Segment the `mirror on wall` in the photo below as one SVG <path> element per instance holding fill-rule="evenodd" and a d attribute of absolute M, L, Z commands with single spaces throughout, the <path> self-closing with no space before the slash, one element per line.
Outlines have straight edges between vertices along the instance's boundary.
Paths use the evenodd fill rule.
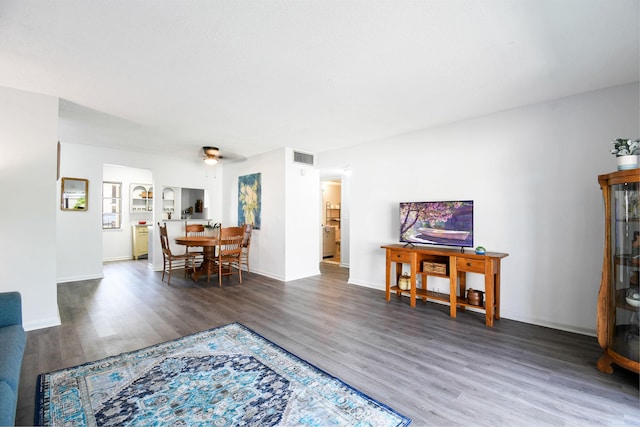
<path fill-rule="evenodd" d="M 61 180 L 61 204 L 60 206 L 61 210 L 70 211 L 86 211 L 88 208 L 88 202 L 87 198 L 88 194 L 88 179 L 63 177 Z"/>

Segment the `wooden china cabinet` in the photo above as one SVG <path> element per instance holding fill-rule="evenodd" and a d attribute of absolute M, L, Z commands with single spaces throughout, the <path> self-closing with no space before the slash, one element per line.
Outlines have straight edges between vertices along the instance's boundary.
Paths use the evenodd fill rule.
<path fill-rule="evenodd" d="M 640 247 L 640 168 L 615 172 L 599 176 L 598 180 L 603 193 L 605 212 L 605 243 L 603 267 L 597 307 L 597 333 L 598 341 L 604 352 L 597 363 L 597 368 L 604 373 L 613 373 L 612 363 L 640 374 L 640 362 L 639 316 L 640 306 L 639 292 Z"/>

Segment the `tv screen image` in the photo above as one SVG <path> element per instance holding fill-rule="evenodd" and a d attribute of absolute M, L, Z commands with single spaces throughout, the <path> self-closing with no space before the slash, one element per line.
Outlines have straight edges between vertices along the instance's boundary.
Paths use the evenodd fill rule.
<path fill-rule="evenodd" d="M 400 241 L 406 243 L 442 245 L 460 247 L 473 247 L 473 201 L 428 201 L 424 202 L 400 202 Z"/>

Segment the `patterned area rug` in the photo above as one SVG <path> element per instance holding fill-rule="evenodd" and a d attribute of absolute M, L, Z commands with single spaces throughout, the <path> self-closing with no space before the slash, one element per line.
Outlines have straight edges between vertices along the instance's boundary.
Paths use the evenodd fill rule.
<path fill-rule="evenodd" d="M 316 367 L 304 361 L 242 325 L 234 323 L 147 348 L 74 367 L 40 375 L 38 379 L 35 425 L 114 426 L 154 425 L 215 426 L 408 426 L 410 420 Z"/>

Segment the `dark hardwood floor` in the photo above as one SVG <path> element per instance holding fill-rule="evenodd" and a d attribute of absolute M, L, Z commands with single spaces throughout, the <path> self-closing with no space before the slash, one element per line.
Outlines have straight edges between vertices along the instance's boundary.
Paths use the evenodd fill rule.
<path fill-rule="evenodd" d="M 22 370 L 17 418 L 17 425 L 32 425 L 37 375 L 147 346 L 232 322 L 240 322 L 293 353 L 409 417 L 415 426 L 537 426 L 640 425 L 638 375 L 617 367 L 611 376 L 595 370 L 595 363 L 601 353 L 596 338 L 501 319 L 492 329 L 485 327 L 482 313 L 460 312 L 457 319 L 449 319 L 447 306 L 420 302 L 411 310 L 407 298 L 395 298 L 386 303 L 383 291 L 346 284 L 348 270 L 334 265 L 321 264 L 322 275 L 285 283 L 251 273 L 243 275 L 244 283 L 239 285 L 237 276 L 223 282 L 221 289 L 214 277 L 209 285 L 201 278 L 197 284 L 176 274 L 170 287 L 161 282 L 161 273 L 151 271 L 144 260 L 108 263 L 104 267 L 104 279 L 58 285 L 58 301 L 63 325 L 29 332 Z"/>

